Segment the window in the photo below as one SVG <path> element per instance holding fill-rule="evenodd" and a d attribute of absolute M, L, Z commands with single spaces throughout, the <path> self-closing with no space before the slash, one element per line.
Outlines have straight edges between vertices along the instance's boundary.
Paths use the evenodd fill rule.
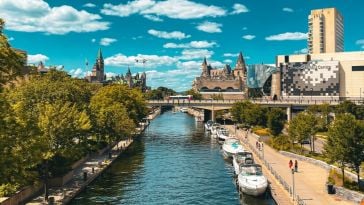
<path fill-rule="evenodd" d="M 364 66 L 352 66 L 352 71 L 364 71 Z"/>

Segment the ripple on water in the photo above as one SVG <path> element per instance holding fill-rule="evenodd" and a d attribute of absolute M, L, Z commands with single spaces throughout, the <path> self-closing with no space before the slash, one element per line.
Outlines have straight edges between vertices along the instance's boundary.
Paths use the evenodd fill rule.
<path fill-rule="evenodd" d="M 193 118 L 183 113 L 173 114 L 167 112 L 154 120 L 141 138 L 133 143 L 132 147 L 116 161 L 104 175 L 99 178 L 77 197 L 70 204 L 192 204 L 239 204 L 239 196 L 236 190 L 232 175 L 233 171 L 230 163 L 226 162 L 221 155 L 220 146 L 209 137 L 204 135 L 202 124 L 196 123 Z M 248 198 L 248 204 L 270 204 L 271 200 L 257 200 L 253 198 Z"/>

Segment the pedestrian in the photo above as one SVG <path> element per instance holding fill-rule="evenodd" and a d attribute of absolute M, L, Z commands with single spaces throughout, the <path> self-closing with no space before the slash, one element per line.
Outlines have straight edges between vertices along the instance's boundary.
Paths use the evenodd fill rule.
<path fill-rule="evenodd" d="M 298 172 L 298 163 L 296 159 L 294 164 L 295 170 L 295 172 Z"/>
<path fill-rule="evenodd" d="M 256 149 L 258 149 L 258 141 L 256 141 Z"/>
<path fill-rule="evenodd" d="M 292 169 L 293 163 L 293 161 L 291 159 L 289 162 L 289 168 Z"/>

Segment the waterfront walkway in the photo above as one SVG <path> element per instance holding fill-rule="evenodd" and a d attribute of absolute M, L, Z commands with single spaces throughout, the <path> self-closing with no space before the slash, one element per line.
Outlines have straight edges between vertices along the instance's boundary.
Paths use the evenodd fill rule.
<path fill-rule="evenodd" d="M 55 204 L 66 204 L 81 191 L 83 190 L 83 188 L 93 181 L 96 177 L 100 175 L 102 171 L 108 167 L 133 141 L 131 138 L 126 140 L 121 141 L 116 145 L 112 149 L 112 156 L 109 160 L 109 152 L 107 151 L 104 153 L 91 157 L 84 163 L 74 170 L 74 173 L 72 177 L 72 180 L 62 187 L 49 188 L 49 198 L 54 198 Z M 42 195 L 35 198 L 26 204 L 34 205 L 45 204 L 43 195 Z M 87 172 L 87 180 L 85 181 L 83 176 L 84 172 Z"/>
<path fill-rule="evenodd" d="M 294 173 L 295 188 L 294 189 L 295 200 L 299 199 L 300 204 L 307 205 L 349 205 L 356 204 L 353 202 L 345 201 L 334 195 L 328 195 L 325 184 L 328 176 L 328 171 L 318 166 L 302 161 L 298 161 L 298 172 Z M 292 173 L 288 165 L 290 158 L 283 155 L 266 145 L 264 145 L 264 156 L 262 151 L 256 150 L 256 145 L 257 139 L 255 134 L 248 134 L 247 140 L 245 137 L 246 132 L 242 130 L 236 130 L 236 136 L 258 154 L 262 156 L 262 161 L 265 161 L 267 165 L 265 167 L 274 171 L 276 175 L 279 175 L 280 181 L 284 182 L 287 189 L 293 192 L 292 184 L 293 180 Z M 231 133 L 235 132 L 233 126 L 227 126 Z M 278 193 L 291 196 L 290 192 L 284 191 L 287 193 Z M 261 164 L 264 167 L 264 163 Z"/>

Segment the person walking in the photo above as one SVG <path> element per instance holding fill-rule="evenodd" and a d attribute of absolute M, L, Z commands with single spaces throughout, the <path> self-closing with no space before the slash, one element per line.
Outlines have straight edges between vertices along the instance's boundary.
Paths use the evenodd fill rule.
<path fill-rule="evenodd" d="M 293 161 L 291 159 L 289 162 L 289 168 L 292 169 L 293 163 Z"/>
<path fill-rule="evenodd" d="M 295 172 L 298 172 L 298 161 L 296 159 L 294 164 L 295 170 Z"/>

